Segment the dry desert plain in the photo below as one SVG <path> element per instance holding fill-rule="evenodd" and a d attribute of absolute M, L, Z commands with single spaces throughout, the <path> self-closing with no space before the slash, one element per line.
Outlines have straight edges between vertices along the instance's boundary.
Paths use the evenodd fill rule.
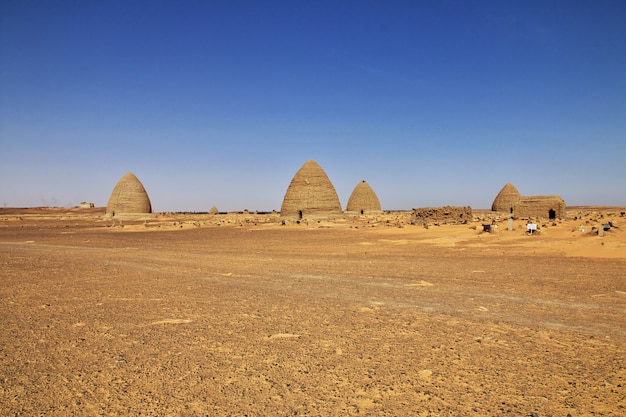
<path fill-rule="evenodd" d="M 103 218 L 104 209 L 0 209 L 0 416 L 355 416 L 622 416 L 626 414 L 626 219 L 623 208 L 568 208 L 568 219 L 540 223 L 540 232 L 529 237 L 522 219 L 509 232 L 506 219 L 497 219 L 493 234 L 482 231 L 491 214 L 476 212 L 477 220 L 467 225 L 410 225 L 409 213 L 393 213 L 327 222 L 282 223 L 276 214 L 162 215 L 144 220 L 114 222 Z M 600 237 L 593 227 L 610 221 L 616 226 Z"/>

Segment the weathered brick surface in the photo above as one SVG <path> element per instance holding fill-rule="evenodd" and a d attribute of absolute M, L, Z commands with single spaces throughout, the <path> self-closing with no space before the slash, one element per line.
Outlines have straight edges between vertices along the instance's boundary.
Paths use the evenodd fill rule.
<path fill-rule="evenodd" d="M 513 212 L 513 207 L 518 200 L 520 199 L 521 195 L 517 188 L 511 184 L 507 183 L 498 194 L 494 200 L 492 206 L 492 211 L 504 212 L 511 213 Z"/>
<path fill-rule="evenodd" d="M 522 196 L 516 203 L 514 206 L 513 215 L 518 218 L 527 218 L 531 217 L 540 218 L 560 218 L 562 219 L 566 217 L 566 205 L 560 196 Z"/>
<path fill-rule="evenodd" d="M 300 168 L 293 178 L 286 192 L 281 208 L 281 217 L 298 219 L 301 218 L 327 218 L 341 216 L 342 212 L 340 201 L 333 185 L 323 169 L 314 160 L 309 160 Z"/>
<path fill-rule="evenodd" d="M 364 180 L 357 184 L 352 193 L 348 201 L 346 211 L 349 212 L 355 212 L 363 214 L 381 212 L 381 204 L 376 194 L 369 184 Z"/>
<path fill-rule="evenodd" d="M 126 215 L 146 214 L 152 212 L 151 203 L 148 195 L 143 185 L 133 173 L 128 172 L 121 178 L 114 188 L 108 201 L 106 215 L 112 217 L 120 217 Z"/>

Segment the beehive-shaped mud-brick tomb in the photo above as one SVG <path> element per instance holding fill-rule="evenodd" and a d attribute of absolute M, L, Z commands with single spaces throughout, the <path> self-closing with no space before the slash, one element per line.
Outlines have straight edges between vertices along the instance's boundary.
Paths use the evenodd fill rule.
<path fill-rule="evenodd" d="M 513 213 L 513 208 L 516 202 L 521 198 L 521 194 L 515 186 L 509 183 L 507 183 L 501 190 L 497 195 L 493 202 L 492 207 L 492 211 L 502 212 Z"/>
<path fill-rule="evenodd" d="M 380 202 L 376 194 L 369 184 L 364 180 L 357 184 L 352 193 L 348 201 L 346 211 L 349 212 L 354 212 L 362 214 L 373 213 L 378 213 L 382 212 Z"/>
<path fill-rule="evenodd" d="M 121 178 L 114 188 L 108 201 L 106 212 L 106 216 L 111 217 L 135 217 L 150 214 L 152 211 L 150 199 L 144 187 L 137 177 L 133 173 L 128 172 Z"/>
<path fill-rule="evenodd" d="M 566 204 L 562 198 L 558 195 L 542 196 L 522 196 L 513 184 L 507 183 L 498 194 L 494 200 L 492 206 L 492 211 L 510 214 L 512 216 L 518 218 L 527 218 L 531 217 L 555 219 L 558 218 L 564 219 L 566 216 Z"/>
<path fill-rule="evenodd" d="M 286 192 L 281 208 L 281 217 L 294 219 L 311 218 L 328 218 L 337 217 L 342 215 L 341 205 L 337 194 L 335 188 L 322 168 L 314 160 L 309 160 L 300 168 L 293 178 Z"/>

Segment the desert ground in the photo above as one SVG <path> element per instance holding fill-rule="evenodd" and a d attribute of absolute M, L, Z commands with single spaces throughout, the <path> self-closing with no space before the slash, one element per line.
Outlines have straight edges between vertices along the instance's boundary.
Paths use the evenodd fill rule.
<path fill-rule="evenodd" d="M 539 232 L 529 236 L 522 218 L 509 231 L 507 220 L 479 210 L 469 224 L 411 224 L 409 213 L 397 212 L 327 221 L 282 222 L 277 214 L 161 214 L 143 219 L 116 221 L 103 218 L 104 209 L 0 209 L 0 416 L 448 416 L 626 416 L 626 207 L 581 207 L 568 209 L 568 219 L 538 222 Z M 610 221 L 613 227 L 600 236 L 597 228 Z M 483 231 L 484 222 L 494 224 L 490 233 Z"/>

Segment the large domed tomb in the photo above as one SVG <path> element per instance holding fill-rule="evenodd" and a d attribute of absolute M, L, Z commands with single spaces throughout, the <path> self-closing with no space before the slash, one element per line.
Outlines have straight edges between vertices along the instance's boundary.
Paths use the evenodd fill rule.
<path fill-rule="evenodd" d="M 118 217 L 144 215 L 152 213 L 151 203 L 148 195 L 143 185 L 133 173 L 128 172 L 120 179 L 114 188 L 107 203 L 106 216 L 111 217 Z"/>
<path fill-rule="evenodd" d="M 299 169 L 293 178 L 286 192 L 281 208 L 281 217 L 298 219 L 307 218 L 328 218 L 340 216 L 342 215 L 341 205 L 338 196 L 334 187 L 327 175 L 318 163 L 310 159 Z"/>
<path fill-rule="evenodd" d="M 501 190 L 497 195 L 492 204 L 492 211 L 494 211 L 512 214 L 513 213 L 513 209 L 518 200 L 520 199 L 521 195 L 517 188 L 513 185 L 511 183 L 507 183 Z"/>

